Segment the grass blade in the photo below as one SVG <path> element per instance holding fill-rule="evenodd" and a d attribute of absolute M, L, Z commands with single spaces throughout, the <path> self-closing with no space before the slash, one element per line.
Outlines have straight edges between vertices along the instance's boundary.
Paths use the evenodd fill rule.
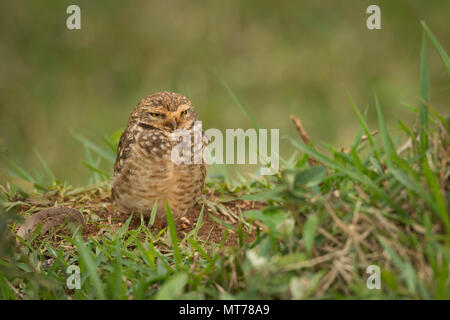
<path fill-rule="evenodd" d="M 116 159 L 115 153 L 107 149 L 104 149 L 100 147 L 83 136 L 76 133 L 72 132 L 72 134 L 75 138 L 81 142 L 87 147 L 95 152 L 110 163 L 114 163 Z"/>
<path fill-rule="evenodd" d="M 93 258 L 90 252 L 83 242 L 77 239 L 76 243 L 79 253 L 79 257 L 81 261 L 85 264 L 86 268 L 98 298 L 101 299 L 105 299 L 105 295 L 102 283 L 98 274 L 96 266 Z"/>
<path fill-rule="evenodd" d="M 152 209 L 149 222 L 148 226 L 151 227 L 153 226 L 155 221 L 157 212 L 158 200 L 156 200 L 152 208 Z"/>
<path fill-rule="evenodd" d="M 436 176 L 432 171 L 429 165 L 426 157 L 424 157 L 422 163 L 422 167 L 423 173 L 427 181 L 427 183 L 431 190 L 434 199 L 433 203 L 436 207 L 435 210 L 443 222 L 448 235 L 450 236 L 450 224 L 448 212 L 446 205 L 446 201 L 440 187 L 439 182 Z"/>
<path fill-rule="evenodd" d="M 111 179 L 112 175 L 98 168 L 93 165 L 88 163 L 85 161 L 81 161 L 82 164 L 92 171 L 99 174 L 107 179 Z M 98 179 L 97 183 L 98 182 L 102 179 Z"/>
<path fill-rule="evenodd" d="M 393 165 L 393 160 L 392 162 L 393 157 L 396 157 L 396 150 L 391 139 L 389 134 L 387 128 L 379 103 L 377 96 L 375 94 L 375 105 L 376 107 L 379 124 L 380 133 L 382 138 L 385 151 L 386 154 L 386 158 L 388 166 L 392 167 Z"/>
<path fill-rule="evenodd" d="M 319 225 L 319 218 L 317 214 L 313 214 L 309 215 L 306 222 L 304 226 L 304 235 L 303 237 L 306 250 L 309 254 L 311 254 L 314 243 L 314 239 L 316 232 L 317 228 Z"/>
<path fill-rule="evenodd" d="M 182 259 L 180 251 L 178 244 L 177 232 L 175 223 L 169 204 L 167 200 L 166 201 L 166 208 L 167 222 L 169 230 L 170 237 L 172 242 L 174 259 L 175 259 L 175 264 L 177 271 L 181 270 Z"/>
<path fill-rule="evenodd" d="M 378 151 L 375 147 L 375 143 L 368 126 L 366 121 L 360 112 L 358 108 L 354 102 L 352 98 L 348 92 L 346 92 L 347 96 L 350 101 L 355 112 L 362 127 L 364 132 L 366 135 L 370 144 L 374 151 L 376 159 L 377 159 L 378 163 L 382 163 L 379 156 Z"/>
<path fill-rule="evenodd" d="M 421 147 L 422 150 L 426 150 L 428 143 L 426 134 L 426 130 L 428 125 L 428 112 L 426 104 L 429 102 L 429 89 L 430 85 L 429 80 L 429 76 L 428 59 L 426 38 L 424 33 L 422 37 L 421 57 L 420 66 L 420 96 L 422 101 L 420 101 L 419 114 L 419 131 Z"/>
<path fill-rule="evenodd" d="M 194 229 L 194 239 L 197 239 L 198 237 L 198 233 L 203 224 L 203 219 L 204 209 L 205 205 L 203 204 L 197 220 L 196 225 Z"/>
<path fill-rule="evenodd" d="M 51 182 L 55 181 L 55 176 L 53 172 L 51 170 L 46 162 L 35 147 L 33 147 L 33 150 L 36 155 L 38 158 L 43 168 L 47 175 L 50 179 Z"/>
<path fill-rule="evenodd" d="M 243 112 L 250 121 L 255 129 L 259 129 L 260 128 L 256 120 L 252 114 L 250 112 L 241 102 L 237 97 L 235 94 L 225 81 L 221 80 L 221 82 L 224 87 L 233 100 Z"/>
<path fill-rule="evenodd" d="M 167 300 L 176 299 L 182 295 L 184 288 L 187 283 L 188 278 L 185 273 L 179 273 L 172 278 L 166 281 L 162 287 L 159 290 L 155 298 L 157 300 Z"/>
<path fill-rule="evenodd" d="M 35 184 L 36 182 L 36 180 L 23 169 L 17 164 L 12 160 L 6 157 L 5 158 L 11 168 L 16 175 L 22 178 L 27 181 Z"/>
<path fill-rule="evenodd" d="M 335 162 L 329 158 L 319 153 L 310 147 L 296 140 L 291 139 L 292 144 L 297 148 L 318 160 L 324 164 L 337 171 L 339 171 L 345 174 L 351 178 L 358 181 L 362 183 L 371 189 L 377 194 L 389 203 L 398 212 L 406 216 L 406 213 L 379 187 L 370 178 L 366 176 L 361 174 L 355 170 L 351 170 Z"/>
<path fill-rule="evenodd" d="M 421 24 L 428 37 L 431 41 L 436 50 L 441 58 L 442 61 L 448 73 L 450 73 L 450 59 L 446 52 L 442 47 L 436 38 L 427 25 L 424 21 L 421 21 Z"/>

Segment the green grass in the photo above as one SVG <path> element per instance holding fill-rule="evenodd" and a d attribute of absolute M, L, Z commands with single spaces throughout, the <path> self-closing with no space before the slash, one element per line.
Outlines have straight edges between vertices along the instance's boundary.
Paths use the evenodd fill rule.
<path fill-rule="evenodd" d="M 417 127 L 409 127 L 399 119 L 399 129 L 405 137 L 398 146 L 384 117 L 383 99 L 375 96 L 370 110 L 377 112 L 379 135 L 372 137 L 366 119 L 366 113 L 362 113 L 349 95 L 349 102 L 360 122 L 360 128 L 349 150 L 345 152 L 326 145 L 323 152 L 316 144 L 306 145 L 298 139 L 290 139 L 294 155 L 275 176 L 239 178 L 237 183 L 226 172 L 209 180 L 207 190 L 221 194 L 213 202 L 205 200 L 195 229 L 179 239 L 171 211 L 167 205 L 168 227 L 157 233 L 152 228 L 154 216 L 147 223 L 143 218 L 138 228 L 130 228 L 131 216 L 118 230 L 108 229 L 101 236 L 83 239 L 77 226 L 65 227 L 66 235 L 54 238 L 60 229 L 40 238 L 37 232 L 21 246 L 15 245 L 14 229 L 19 218 L 35 211 L 37 205 L 48 206 L 51 200 L 86 199 L 94 203 L 99 195 L 108 193 L 111 174 L 101 169 L 101 162 L 112 167 L 118 134 L 104 140 L 106 148 L 74 133 L 85 149 L 85 166 L 91 171 L 91 184 L 83 188 L 73 189 L 57 180 L 41 155 L 35 150 L 44 174 L 32 175 L 9 159 L 11 171 L 15 182 L 0 186 L 0 199 L 5 211 L 0 217 L 0 299 L 7 299 L 172 299 L 313 299 L 317 298 L 396 299 L 450 299 L 449 264 L 450 260 L 449 179 L 450 134 L 448 116 L 442 116 L 433 111 L 429 98 L 427 39 L 433 44 L 448 71 L 449 65 L 448 56 L 424 22 L 424 38 L 421 49 L 419 106 Z M 266 205 L 261 209 L 248 210 L 235 218 L 242 223 L 234 225 L 214 218 L 239 237 L 237 246 L 226 246 L 225 241 L 214 243 L 199 237 L 198 232 L 207 210 L 226 210 L 225 204 L 232 199 L 258 200 Z M 69 265 L 79 265 L 81 272 L 81 290 L 69 290 L 66 286 L 66 270 Z M 368 265 L 378 265 L 381 270 L 381 290 L 369 290 L 366 286 Z M 255 225 L 261 226 L 253 242 L 245 241 L 245 233 Z M 228 92 L 252 122 L 256 121 L 227 86 Z M 310 166 L 308 156 L 318 161 L 318 165 Z M 362 140 L 362 134 L 367 135 L 367 141 Z"/>

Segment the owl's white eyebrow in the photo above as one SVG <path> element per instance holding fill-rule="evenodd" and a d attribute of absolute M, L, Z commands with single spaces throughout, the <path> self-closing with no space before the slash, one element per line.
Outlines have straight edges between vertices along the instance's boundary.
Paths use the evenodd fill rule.
<path fill-rule="evenodd" d="M 191 109 L 191 106 L 187 105 L 181 105 L 177 107 L 177 111 L 180 112 L 181 112 Z"/>

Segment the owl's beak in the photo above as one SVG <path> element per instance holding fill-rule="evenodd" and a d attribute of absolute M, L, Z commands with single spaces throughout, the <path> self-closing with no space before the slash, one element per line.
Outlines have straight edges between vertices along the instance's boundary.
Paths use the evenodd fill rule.
<path fill-rule="evenodd" d="M 175 119 L 171 118 L 173 119 L 169 119 L 166 121 L 166 125 L 171 128 L 173 129 L 171 130 L 175 131 L 177 128 L 177 124 L 176 119 Z"/>

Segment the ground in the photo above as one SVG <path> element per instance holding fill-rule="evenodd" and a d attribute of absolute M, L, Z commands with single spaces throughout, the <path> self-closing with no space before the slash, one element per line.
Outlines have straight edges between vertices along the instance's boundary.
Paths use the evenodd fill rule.
<path fill-rule="evenodd" d="M 94 187 L 90 190 L 84 190 L 80 193 L 76 190 L 68 190 L 64 193 L 59 192 L 43 194 L 43 198 L 37 200 L 32 197 L 28 199 L 19 197 L 13 200 L 22 202 L 18 208 L 20 212 L 28 212 L 31 216 L 43 209 L 57 206 L 77 209 L 82 213 L 85 223 L 81 228 L 83 237 L 86 241 L 89 237 L 99 238 L 105 231 L 113 232 L 124 225 L 129 216 L 122 213 L 111 203 L 110 197 L 107 187 Z M 219 195 L 212 193 L 205 193 L 202 197 L 187 214 L 176 222 L 179 239 L 183 239 L 186 234 L 194 230 L 203 205 L 205 207 L 202 221 L 202 225 L 198 231 L 198 239 L 219 243 L 223 241 L 225 245 L 236 245 L 238 240 L 238 234 L 230 228 L 225 228 L 224 223 L 236 228 L 242 225 L 242 213 L 251 209 L 260 209 L 265 205 L 261 202 L 246 200 L 232 200 L 224 202 L 217 201 Z M 246 231 L 247 241 L 252 241 L 255 237 L 257 226 L 247 223 Z M 141 223 L 141 217 L 135 213 L 130 223 L 129 229 L 137 229 Z M 54 240 L 62 239 L 58 234 L 70 236 L 70 232 L 67 228 L 51 233 Z M 164 222 L 152 226 L 152 232 L 157 234 L 168 225 Z M 151 218 L 143 218 L 147 225 Z M 225 230 L 228 230 L 226 238 L 224 239 Z"/>

